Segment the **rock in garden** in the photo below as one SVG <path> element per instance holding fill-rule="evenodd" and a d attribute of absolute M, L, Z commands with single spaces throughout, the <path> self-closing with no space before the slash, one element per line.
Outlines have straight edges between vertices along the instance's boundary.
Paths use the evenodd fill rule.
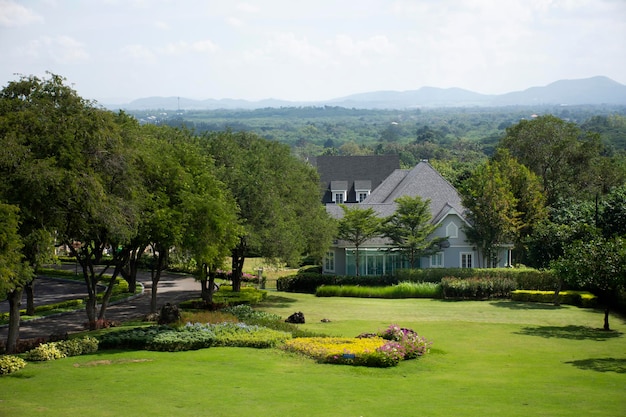
<path fill-rule="evenodd" d="M 305 322 L 305 318 L 303 313 L 301 312 L 296 312 L 288 317 L 285 321 L 285 322 L 289 323 L 300 324 L 304 324 Z"/>
<path fill-rule="evenodd" d="M 178 306 L 170 304 L 169 302 L 162 306 L 159 316 L 158 324 L 169 324 L 177 322 L 181 318 L 180 312 Z"/>

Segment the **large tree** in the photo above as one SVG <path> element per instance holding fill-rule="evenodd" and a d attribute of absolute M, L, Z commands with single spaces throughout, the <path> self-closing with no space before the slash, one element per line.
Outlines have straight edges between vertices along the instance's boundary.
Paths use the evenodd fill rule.
<path fill-rule="evenodd" d="M 133 166 L 132 138 L 126 138 L 121 133 L 125 115 L 115 115 L 78 96 L 76 92 L 65 84 L 64 78 L 50 73 L 49 78 L 23 77 L 6 85 L 0 96 L 0 136 L 2 143 L 0 154 L 0 169 L 5 179 L 1 192 L 5 200 L 20 207 L 22 219 L 21 233 L 25 242 L 39 242 L 27 237 L 33 233 L 54 232 L 61 243 L 67 244 L 81 265 L 88 290 L 87 313 L 90 324 L 96 326 L 97 287 L 100 276 L 95 267 L 108 247 L 115 249 L 134 235 L 138 215 L 135 203 L 137 176 Z M 103 317 L 113 281 L 102 301 L 99 317 Z M 26 249 L 25 253 L 37 253 Z"/>
<path fill-rule="evenodd" d="M 25 261 L 21 251 L 23 247 L 20 236 L 18 232 L 18 214 L 19 210 L 16 206 L 0 203 L 0 298 L 8 298 L 10 307 L 9 314 L 10 319 L 8 336 L 6 343 L 6 349 L 7 353 L 14 353 L 19 335 L 20 307 L 23 290 L 26 284 L 32 280 L 32 270 Z"/>
<path fill-rule="evenodd" d="M 345 205 L 341 205 L 343 212 L 343 216 L 338 222 L 338 238 L 346 241 L 355 246 L 355 259 L 356 275 L 360 276 L 360 249 L 363 244 L 369 240 L 377 236 L 381 233 L 381 220 L 377 215 L 373 208 L 364 208 L 357 206 L 349 207 Z"/>
<path fill-rule="evenodd" d="M 550 115 L 544 115 L 531 120 L 524 120 L 506 129 L 506 135 L 501 141 L 499 146 L 508 149 L 513 157 L 532 171 L 541 179 L 548 205 L 552 205 L 560 199 L 574 196 L 582 192 L 587 192 L 596 186 L 598 174 L 594 168 L 594 162 L 600 155 L 602 148 L 599 135 L 594 133 L 585 133 L 575 124 Z"/>
<path fill-rule="evenodd" d="M 305 253 L 320 259 L 331 242 L 333 232 L 332 223 L 320 201 L 319 178 L 314 168 L 291 155 L 289 147 L 249 133 L 227 131 L 207 135 L 203 140 L 206 152 L 214 158 L 219 169 L 219 176 L 233 195 L 239 208 L 239 221 L 243 228 L 237 245 L 232 251 L 232 270 L 233 290 L 240 290 L 244 259 L 252 254 L 272 260 L 279 260 L 296 266 Z"/>
<path fill-rule="evenodd" d="M 518 235 L 520 226 L 520 214 L 517 210 L 518 201 L 514 195 L 507 177 L 501 171 L 496 163 L 488 161 L 473 172 L 470 178 L 466 180 L 461 190 L 463 206 L 468 210 L 466 215 L 471 226 L 465 231 L 469 241 L 475 244 L 484 262 L 484 267 L 494 267 L 498 261 L 498 255 L 500 248 L 515 241 Z"/>
<path fill-rule="evenodd" d="M 384 236 L 391 240 L 394 250 L 399 250 L 408 261 L 412 269 L 417 267 L 421 257 L 428 256 L 441 250 L 441 244 L 446 241 L 446 237 L 438 237 L 428 238 L 439 226 L 431 223 L 432 216 L 430 209 L 430 200 L 424 200 L 419 196 L 402 196 L 395 200 L 397 208 L 394 214 L 384 220 L 382 228 Z"/>

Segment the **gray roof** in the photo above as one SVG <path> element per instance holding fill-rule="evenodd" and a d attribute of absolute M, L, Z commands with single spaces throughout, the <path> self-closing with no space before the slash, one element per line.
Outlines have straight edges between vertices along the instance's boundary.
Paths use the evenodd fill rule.
<path fill-rule="evenodd" d="M 333 156 L 325 155 L 312 158 L 309 161 L 317 170 L 320 176 L 320 181 L 323 203 L 327 203 L 331 202 L 332 198 L 330 191 L 332 186 L 338 181 L 347 181 L 347 187 L 343 189 L 348 190 L 347 201 L 357 202 L 358 197 L 355 192 L 357 190 L 372 190 L 378 186 L 395 170 L 400 168 L 399 155 L 393 155 L 341 156 Z"/>
<path fill-rule="evenodd" d="M 388 217 L 396 211 L 396 199 L 401 196 L 419 196 L 423 199 L 429 199 L 433 223 L 437 223 L 452 209 L 462 216 L 465 210 L 461 203 L 461 198 L 456 189 L 435 170 L 428 162 L 422 161 L 410 170 L 395 170 L 358 206 L 364 208 L 373 208 L 380 217 Z M 326 205 L 327 210 L 332 217 L 339 218 L 343 217 L 343 212 L 340 206 L 334 205 Z"/>

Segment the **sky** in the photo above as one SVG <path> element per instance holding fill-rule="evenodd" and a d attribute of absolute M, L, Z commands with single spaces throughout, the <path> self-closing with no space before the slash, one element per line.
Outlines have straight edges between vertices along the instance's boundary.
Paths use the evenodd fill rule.
<path fill-rule="evenodd" d="M 137 98 L 157 96 L 170 97 L 261 100 L 271 98 L 294 101 L 328 100 L 358 93 L 388 90 L 399 91 L 416 90 L 424 86 L 444 88 L 457 87 L 485 94 L 499 94 L 545 85 L 561 79 L 578 79 L 602 75 L 626 85 L 626 0 L 229 0 L 0 0 L 0 86 L 28 75 L 45 77 L 47 71 L 64 77 L 82 97 L 105 104 L 128 102 Z"/>

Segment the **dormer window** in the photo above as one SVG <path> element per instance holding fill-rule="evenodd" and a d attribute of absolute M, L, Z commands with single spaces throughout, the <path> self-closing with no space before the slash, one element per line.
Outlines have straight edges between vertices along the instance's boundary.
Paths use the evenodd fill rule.
<path fill-rule="evenodd" d="M 343 204 L 347 199 L 347 189 L 348 185 L 347 181 L 331 181 L 331 198 L 333 203 L 338 204 Z"/>
<path fill-rule="evenodd" d="M 355 180 L 354 185 L 355 193 L 357 201 L 360 202 L 364 201 L 370 194 L 371 190 L 371 181 L 367 180 Z"/>

